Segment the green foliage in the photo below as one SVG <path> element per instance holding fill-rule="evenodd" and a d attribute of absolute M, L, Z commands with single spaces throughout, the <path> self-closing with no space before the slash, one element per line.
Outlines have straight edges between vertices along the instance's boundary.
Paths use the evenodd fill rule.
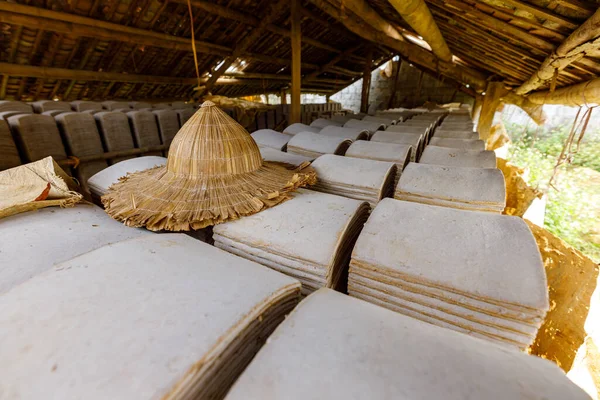
<path fill-rule="evenodd" d="M 525 126 L 506 122 L 507 131 L 513 142 L 509 154 L 510 162 L 529 170 L 529 184 L 547 193 L 547 201 L 545 217 L 545 228 L 595 260 L 600 262 L 600 135 L 596 132 L 587 132 L 578 153 L 574 155 L 572 163 L 560 166 L 551 188 L 548 184 L 553 172 L 556 161 L 562 150 L 571 126 L 561 126 L 546 130 L 538 130 L 536 125 Z"/>

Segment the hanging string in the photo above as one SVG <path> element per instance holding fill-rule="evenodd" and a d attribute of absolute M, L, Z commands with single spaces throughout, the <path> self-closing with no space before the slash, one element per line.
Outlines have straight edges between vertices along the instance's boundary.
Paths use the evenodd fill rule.
<path fill-rule="evenodd" d="M 194 22 L 192 10 L 191 0 L 188 0 L 187 3 L 190 17 L 191 33 L 191 37 L 192 47 L 194 59 L 195 67 L 197 78 L 197 86 L 200 87 L 201 83 L 197 54 L 195 43 L 195 35 Z"/>
<path fill-rule="evenodd" d="M 574 155 L 578 153 L 580 145 L 588 126 L 594 107 L 588 107 L 579 121 L 579 116 L 583 107 L 580 107 L 577 113 L 570 132 L 566 140 L 562 150 L 557 160 L 553 170 L 553 173 L 549 181 L 548 185 L 558 191 L 558 189 L 552 184 L 557 174 L 559 167 L 565 163 L 569 164 L 572 162 Z M 575 151 L 573 149 L 576 133 L 581 126 L 581 129 L 577 138 Z"/>

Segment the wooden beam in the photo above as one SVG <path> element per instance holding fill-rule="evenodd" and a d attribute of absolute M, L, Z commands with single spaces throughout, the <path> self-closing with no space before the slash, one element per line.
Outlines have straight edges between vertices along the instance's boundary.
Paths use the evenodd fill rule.
<path fill-rule="evenodd" d="M 279 0 L 272 5 L 268 11 L 267 16 L 263 19 L 262 24 L 252 30 L 240 41 L 236 45 L 231 55 L 225 58 L 218 69 L 214 71 L 206 83 L 206 88 L 209 92 L 214 84 L 240 55 L 247 51 L 247 50 L 263 33 L 266 29 L 266 26 L 279 19 L 288 8 L 288 0 Z"/>
<path fill-rule="evenodd" d="M 363 44 L 359 44 L 351 48 L 336 56 L 329 61 L 316 71 L 315 71 L 308 75 L 303 79 L 303 82 L 308 82 L 315 79 L 320 75 L 325 72 L 339 62 L 343 60 L 359 49 Z"/>
<path fill-rule="evenodd" d="M 424 0 L 389 0 L 389 2 L 409 25 L 427 42 L 436 56 L 441 59 L 447 62 L 452 62 L 452 54 L 441 33 L 429 9 Z"/>
<path fill-rule="evenodd" d="M 300 0 L 291 0 L 291 27 L 292 71 L 291 100 L 290 117 L 289 124 L 301 122 L 301 42 L 302 38 L 301 27 L 301 7 Z"/>
<path fill-rule="evenodd" d="M 199 8 L 211 14 L 217 15 L 221 17 L 239 22 L 256 28 L 264 25 L 263 21 L 259 18 L 252 15 L 229 8 L 212 2 L 201 0 L 191 0 L 192 6 Z M 334 47 L 314 39 L 304 37 L 302 41 L 311 46 L 339 54 L 341 51 Z M 291 34 L 290 30 L 278 26 L 271 23 L 265 26 L 266 30 L 279 35 L 289 38 Z M 173 2 L 187 5 L 187 0 L 173 0 Z"/>
<path fill-rule="evenodd" d="M 367 51 L 366 60 L 363 72 L 362 80 L 361 101 L 360 112 L 364 113 L 368 113 L 369 103 L 370 88 L 371 82 L 372 62 L 373 52 L 372 47 L 369 47 Z"/>
<path fill-rule="evenodd" d="M 556 46 L 539 37 L 531 34 L 527 31 L 512 25 L 500 19 L 496 18 L 476 9 L 471 5 L 459 0 L 432 0 L 433 3 L 450 12 L 461 15 L 473 21 L 472 18 L 481 22 L 486 28 L 509 37 L 516 42 L 522 43 L 527 46 L 547 52 L 553 51 Z"/>
<path fill-rule="evenodd" d="M 107 40 L 112 40 L 142 45 L 183 50 L 191 50 L 191 44 L 189 39 L 137 28 L 130 27 L 72 14 L 63 13 L 36 7 L 27 6 L 14 3 L 0 2 L 0 22 L 33 27 L 39 29 L 44 29 L 71 35 L 97 38 Z M 232 50 L 226 47 L 196 40 L 196 45 L 199 51 L 213 54 L 226 55 Z"/>
<path fill-rule="evenodd" d="M 365 21 L 373 28 L 391 38 L 404 43 L 405 40 L 401 33 L 385 19 L 380 16 L 365 0 L 343 0 L 340 12 L 341 14 L 343 12 L 343 8 L 346 7 Z"/>
<path fill-rule="evenodd" d="M 574 23 L 568 19 L 553 13 L 548 10 L 549 9 L 538 7 L 530 3 L 524 1 L 514 0 L 501 0 L 506 4 L 514 7 L 520 10 L 524 10 L 541 19 L 548 21 L 553 22 L 570 29 L 576 29 L 578 25 Z"/>
<path fill-rule="evenodd" d="M 437 71 L 445 76 L 463 84 L 469 83 L 473 88 L 481 90 L 485 89 L 487 82 L 487 76 L 478 72 L 450 63 L 440 60 L 431 53 L 421 47 L 405 42 L 397 40 L 381 32 L 376 30 L 363 20 L 357 18 L 347 14 L 343 9 L 331 5 L 328 1 L 322 0 L 308 0 L 313 4 L 345 25 L 351 31 L 357 35 L 371 42 L 381 44 L 399 53 L 409 61 L 425 67 L 430 70 Z"/>
<path fill-rule="evenodd" d="M 58 12 L 45 9 L 0 1 L 0 22 L 21 26 L 26 26 L 37 29 L 42 29 L 76 36 L 80 36 L 140 45 L 191 52 L 192 50 L 190 38 L 179 37 L 138 28 L 128 27 L 109 22 L 97 20 L 77 15 Z M 196 46 L 199 52 L 226 57 L 233 53 L 233 49 L 204 41 L 196 41 Z M 240 56 L 252 60 L 281 65 L 290 65 L 290 59 L 276 57 L 244 51 Z M 304 63 L 301 67 L 315 70 L 321 67 L 315 64 Z"/>
<path fill-rule="evenodd" d="M 600 78 L 596 78 L 589 81 L 570 86 L 557 89 L 551 93 L 548 91 L 539 91 L 528 94 L 527 99 L 534 104 L 558 104 L 570 106 L 584 106 L 596 104 L 600 104 Z"/>
<path fill-rule="evenodd" d="M 187 85 L 191 86 L 197 83 L 197 78 L 143 75 L 109 72 L 101 72 L 86 70 L 76 70 L 61 68 L 44 67 L 6 63 L 0 63 L 0 75 L 9 76 L 25 77 L 52 80 L 68 80 L 73 82 L 80 81 L 119 82 L 176 85 Z M 217 81 L 216 85 L 261 85 L 265 79 L 269 79 L 273 76 L 269 74 L 250 73 L 252 74 L 227 73 L 226 76 L 232 76 L 232 78 L 222 78 Z M 323 86 L 334 86 L 342 84 L 347 85 L 351 81 L 341 81 L 330 79 L 318 79 L 312 84 Z M 291 76 L 282 76 L 280 80 L 287 83 L 291 80 Z"/>
<path fill-rule="evenodd" d="M 586 56 L 586 52 L 600 50 L 600 8 L 597 11 L 569 36 L 565 40 L 557 49 L 546 58 L 538 70 L 532 74 L 530 78 L 514 91 L 520 96 L 540 87 L 553 78 L 555 74 L 563 70 L 576 61 Z"/>

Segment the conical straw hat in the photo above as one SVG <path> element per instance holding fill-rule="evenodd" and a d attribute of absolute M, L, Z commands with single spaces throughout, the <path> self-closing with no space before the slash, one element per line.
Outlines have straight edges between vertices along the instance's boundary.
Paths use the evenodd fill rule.
<path fill-rule="evenodd" d="M 256 213 L 266 208 L 274 206 L 290 198 L 289 193 L 304 185 L 316 183 L 316 172 L 306 163 L 293 170 L 285 164 L 263 162 L 258 146 L 245 129 L 208 100 L 202 106 L 178 132 L 170 147 L 167 165 L 158 167 L 128 175 L 112 186 L 102 198 L 107 214 L 131 227 L 144 226 L 151 230 L 185 231 L 202 228 Z"/>

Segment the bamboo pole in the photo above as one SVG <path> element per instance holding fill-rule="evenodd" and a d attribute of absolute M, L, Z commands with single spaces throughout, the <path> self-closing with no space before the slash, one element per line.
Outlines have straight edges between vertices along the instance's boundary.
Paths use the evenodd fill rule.
<path fill-rule="evenodd" d="M 371 76 L 372 62 L 373 52 L 370 46 L 367 51 L 366 60 L 363 72 L 362 81 L 361 100 L 361 104 L 360 111 L 367 114 L 369 106 L 369 100 L 371 80 Z"/>
<path fill-rule="evenodd" d="M 322 0 L 308 0 L 313 4 L 343 24 L 351 31 L 357 35 L 371 42 L 381 44 L 394 50 L 401 54 L 404 58 L 410 62 L 423 66 L 429 70 L 436 71 L 449 78 L 464 84 L 469 84 L 474 88 L 481 90 L 485 89 L 487 83 L 486 76 L 478 72 L 450 63 L 440 60 L 434 55 L 421 47 L 401 41 L 395 39 L 375 29 L 363 20 L 359 20 L 345 13 L 343 9 L 331 5 L 328 1 Z M 344 5 L 349 5 L 345 1 Z"/>
<path fill-rule="evenodd" d="M 441 33 L 429 9 L 423 0 L 388 0 L 392 5 L 403 18 L 429 45 L 436 56 L 441 59 L 447 62 L 452 62 L 452 54 Z"/>
<path fill-rule="evenodd" d="M 557 89 L 553 92 L 547 91 L 542 91 L 534 92 L 528 95 L 527 98 L 531 103 L 540 105 L 545 104 L 558 104 L 572 106 L 580 106 L 596 104 L 600 104 L 600 78 L 594 78 L 596 79 L 570 86 Z"/>
<path fill-rule="evenodd" d="M 297 123 L 301 121 L 301 38 L 301 8 L 300 0 L 291 0 L 291 29 L 292 69 L 291 102 L 290 115 L 290 119 L 289 123 Z"/>
<path fill-rule="evenodd" d="M 552 79 L 557 71 L 562 71 L 571 64 L 586 56 L 586 53 L 600 50 L 600 8 L 597 11 L 569 36 L 565 40 L 558 48 L 547 57 L 537 71 L 525 82 L 515 90 L 515 94 L 522 95 L 538 88 Z"/>

